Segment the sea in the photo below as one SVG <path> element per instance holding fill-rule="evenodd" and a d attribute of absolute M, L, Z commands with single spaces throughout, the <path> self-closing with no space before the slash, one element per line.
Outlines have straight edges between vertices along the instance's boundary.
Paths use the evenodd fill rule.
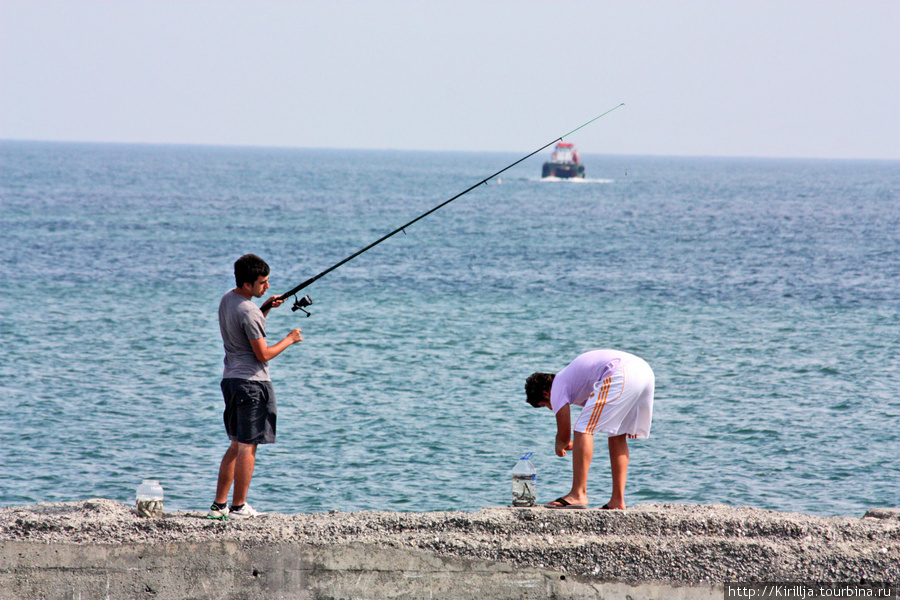
<path fill-rule="evenodd" d="M 631 441 L 626 503 L 722 504 L 818 515 L 862 516 L 869 507 L 900 507 L 900 161 L 872 161 L 586 155 L 584 181 L 541 180 L 542 153 L 477 186 L 523 154 L 496 152 L 445 152 L 94 144 L 3 141 L 0 145 L 0 441 L 0 506 L 106 498 L 131 504 L 143 479 L 158 479 L 165 491 L 165 510 L 205 511 L 213 498 L 219 461 L 228 444 L 222 421 L 222 346 L 217 323 L 218 300 L 233 287 L 233 262 L 246 252 L 261 255 L 271 267 L 272 294 L 282 294 L 475 184 L 469 192 L 324 276 L 300 292 L 311 296 L 310 316 L 289 310 L 292 300 L 268 314 L 270 344 L 299 327 L 304 339 L 270 362 L 278 406 L 278 443 L 260 446 L 248 501 L 259 511 L 285 513 L 341 511 L 470 511 L 511 504 L 511 470 L 522 455 L 533 451 L 538 500 L 546 503 L 570 490 L 571 458 L 554 455 L 555 419 L 550 411 L 527 406 L 522 385 L 530 372 L 557 372 L 582 352 L 605 347 L 626 350 L 647 359 L 657 378 L 651 438 Z M 609 499 L 610 475 L 605 442 L 597 442 L 587 490 L 593 506 Z"/>

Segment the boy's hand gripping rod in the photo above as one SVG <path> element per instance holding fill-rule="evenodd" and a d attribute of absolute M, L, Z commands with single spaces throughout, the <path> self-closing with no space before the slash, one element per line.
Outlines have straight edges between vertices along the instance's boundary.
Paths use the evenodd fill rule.
<path fill-rule="evenodd" d="M 293 311 L 301 310 L 310 317 L 310 313 L 304 307 L 311 305 L 312 301 L 308 295 L 298 299 L 296 297 L 296 293 L 312 284 L 317 280 L 379 244 L 441 208 L 468 193 L 477 187 L 486 183 L 507 170 L 529 158 L 597 120 L 625 104 L 621 103 L 565 134 L 557 138 L 505 167 L 440 204 L 387 234 L 332 266 L 305 281 L 278 297 L 281 301 L 290 296 L 295 296 L 295 301 L 292 307 Z"/>

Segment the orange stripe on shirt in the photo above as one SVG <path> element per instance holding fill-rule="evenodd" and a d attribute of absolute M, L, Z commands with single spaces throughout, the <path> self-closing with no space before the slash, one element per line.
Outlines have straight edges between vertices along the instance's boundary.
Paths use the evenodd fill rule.
<path fill-rule="evenodd" d="M 608 402 L 608 393 L 611 387 L 612 374 L 604 380 L 601 389 L 601 397 L 595 405 L 590 419 L 585 432 L 592 435 L 598 423 L 604 407 Z M 625 385 L 625 369 L 623 365 L 622 369 L 622 388 L 617 396 L 612 401 L 617 400 L 624 393 Z"/>
<path fill-rule="evenodd" d="M 611 377 L 608 377 L 602 381 L 600 392 L 587 426 L 585 433 L 592 435 L 602 413 L 604 407 L 606 403 L 611 383 Z"/>

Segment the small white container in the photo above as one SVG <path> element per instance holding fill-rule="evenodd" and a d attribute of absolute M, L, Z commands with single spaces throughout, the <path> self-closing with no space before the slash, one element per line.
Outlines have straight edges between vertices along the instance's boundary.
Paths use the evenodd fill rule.
<path fill-rule="evenodd" d="M 534 453 L 528 452 L 521 458 L 512 470 L 512 505 L 520 507 L 534 506 L 536 501 L 536 470 L 530 459 Z"/>
<path fill-rule="evenodd" d="M 136 498 L 137 511 L 139 516 L 149 518 L 158 518 L 162 517 L 163 507 L 164 491 L 158 480 L 148 479 L 144 479 L 141 484 L 137 489 Z"/>

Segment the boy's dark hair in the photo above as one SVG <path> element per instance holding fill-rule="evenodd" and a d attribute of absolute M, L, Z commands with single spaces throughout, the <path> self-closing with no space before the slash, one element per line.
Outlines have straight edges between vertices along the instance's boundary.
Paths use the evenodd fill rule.
<path fill-rule="evenodd" d="M 525 383 L 526 401 L 533 407 L 539 407 L 541 403 L 547 401 L 543 392 L 550 392 L 555 374 L 547 373 L 542 373 L 536 372 L 527 378 Z"/>
<path fill-rule="evenodd" d="M 270 272 L 269 266 L 263 259 L 254 254 L 246 254 L 238 259 L 234 264 L 234 272 L 236 285 L 239 289 L 245 283 L 254 284 L 260 276 L 268 276 Z"/>

